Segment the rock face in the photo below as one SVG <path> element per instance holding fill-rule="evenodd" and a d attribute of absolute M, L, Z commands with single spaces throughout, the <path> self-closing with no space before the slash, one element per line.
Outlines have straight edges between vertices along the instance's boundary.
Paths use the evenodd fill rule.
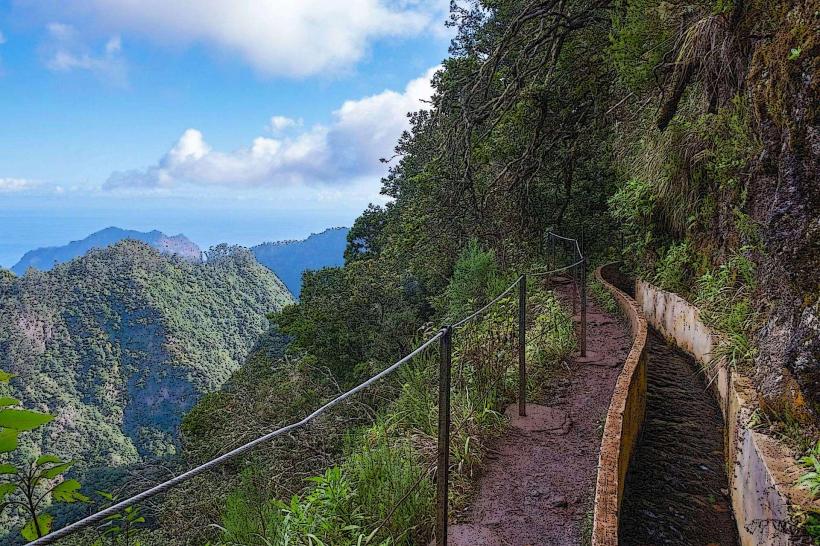
<path fill-rule="evenodd" d="M 291 292 L 298 298 L 300 293 L 302 273 L 306 270 L 313 270 L 329 267 L 341 266 L 344 262 L 344 253 L 347 243 L 348 228 L 330 228 L 318 234 L 310 235 L 307 239 L 299 241 L 284 241 L 260 244 L 251 249 L 258 261 L 272 270 L 279 276 Z"/>
<path fill-rule="evenodd" d="M 222 245 L 209 252 L 207 263 L 193 263 L 178 256 L 167 256 L 141 242 L 126 240 L 55 267 L 49 272 L 31 271 L 23 277 L 0 275 L 0 368 L 16 375 L 8 389 L 28 407 L 49 411 L 56 416 L 54 424 L 32 434 L 26 441 L 66 459 L 76 459 L 88 467 L 116 466 L 175 452 L 180 417 L 205 393 L 217 389 L 243 361 L 268 326 L 266 315 L 293 301 L 285 286 L 246 249 Z"/>
<path fill-rule="evenodd" d="M 122 229 L 115 227 L 109 227 L 96 232 L 81 240 L 72 242 L 63 246 L 42 248 L 29 251 L 11 269 L 18 275 L 22 275 L 31 267 L 44 271 L 48 271 L 56 265 L 84 255 L 90 250 L 96 248 L 104 248 L 126 239 L 141 241 L 155 248 L 164 254 L 173 254 L 194 262 L 201 261 L 202 252 L 198 246 L 183 235 L 168 236 L 159 231 L 142 232 Z"/>
<path fill-rule="evenodd" d="M 794 2 L 788 13 L 787 24 L 778 26 L 770 40 L 753 51 L 750 73 L 749 93 L 758 121 L 764 151 L 755 163 L 749 190 L 751 214 L 758 226 L 766 252 L 759 257 L 761 284 L 772 307 L 767 322 L 758 335 L 757 345 L 761 350 L 756 365 L 757 380 L 767 403 L 779 410 L 813 413 L 816 422 L 820 423 L 820 304 L 818 288 L 820 284 L 820 171 L 820 135 L 817 118 L 817 38 L 809 33 L 803 46 L 805 54 L 797 59 L 785 61 L 793 43 L 801 43 L 793 35 L 817 14 L 810 3 Z"/>

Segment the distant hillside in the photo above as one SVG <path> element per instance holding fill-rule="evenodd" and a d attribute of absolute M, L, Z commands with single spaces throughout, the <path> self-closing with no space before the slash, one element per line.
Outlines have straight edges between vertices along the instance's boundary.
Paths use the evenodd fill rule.
<path fill-rule="evenodd" d="M 116 466 L 175 452 L 175 437 L 182 414 L 204 393 L 219 388 L 241 364 L 268 325 L 266 315 L 293 301 L 291 296 L 276 275 L 258 263 L 247 249 L 222 245 L 210 251 L 206 263 L 193 263 L 176 256 L 164 255 L 145 243 L 128 240 L 87 254 L 46 272 L 34 271 L 20 278 L 0 273 L 0 368 L 15 374 L 10 393 L 34 408 L 47 409 L 56 415 L 55 426 L 45 427 L 43 434 L 30 434 L 21 450 L 39 446 L 66 459 L 77 459 L 87 466 Z"/>
<path fill-rule="evenodd" d="M 109 227 L 96 232 L 81 240 L 71 242 L 63 246 L 41 248 L 29 251 L 11 269 L 18 275 L 23 275 L 30 266 L 43 271 L 48 271 L 56 265 L 84 255 L 93 248 L 104 248 L 125 239 L 131 239 L 143 242 L 166 254 L 175 254 L 192 261 L 200 261 L 202 252 L 198 246 L 183 235 L 168 236 L 159 231 L 142 232 L 114 227 Z"/>
<path fill-rule="evenodd" d="M 328 229 L 318 234 L 312 234 L 305 240 L 264 243 L 251 248 L 258 261 L 272 270 L 279 276 L 291 292 L 298 298 L 300 293 L 302 272 L 311 268 L 311 270 L 344 265 L 344 252 L 347 242 L 348 228 L 340 227 Z"/>

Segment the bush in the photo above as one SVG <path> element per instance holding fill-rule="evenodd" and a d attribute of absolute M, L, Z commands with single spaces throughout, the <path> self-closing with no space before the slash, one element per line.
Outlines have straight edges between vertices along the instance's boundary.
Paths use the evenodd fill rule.
<path fill-rule="evenodd" d="M 454 322 L 467 315 L 494 298 L 513 282 L 515 276 L 502 274 L 499 269 L 495 254 L 492 250 L 483 250 L 476 240 L 471 240 L 462 251 L 455 265 L 452 278 L 445 292 L 443 310 L 447 322 Z"/>
<path fill-rule="evenodd" d="M 680 243 L 671 245 L 667 250 L 663 258 L 657 266 L 654 282 L 664 289 L 684 296 L 688 295 L 691 276 L 691 270 L 692 254 L 690 245 L 688 241 L 684 241 Z"/>

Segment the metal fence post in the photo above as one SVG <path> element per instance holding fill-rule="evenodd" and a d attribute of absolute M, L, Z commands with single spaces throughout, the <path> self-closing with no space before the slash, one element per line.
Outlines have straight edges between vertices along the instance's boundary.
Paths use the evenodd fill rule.
<path fill-rule="evenodd" d="M 571 280 L 572 286 L 572 307 L 573 317 L 577 312 L 578 288 L 577 275 L 577 265 L 573 265 L 570 269 Z"/>
<path fill-rule="evenodd" d="M 436 505 L 436 546 L 446 546 L 448 539 L 448 497 L 449 463 L 450 423 L 450 398 L 452 347 L 452 326 L 446 326 L 440 341 L 439 398 L 438 403 L 438 457 L 436 479 L 437 490 Z"/>
<path fill-rule="evenodd" d="M 586 357 L 587 341 L 587 303 L 586 268 L 586 257 L 582 257 L 581 263 L 580 298 L 581 331 L 580 336 L 580 353 L 581 357 Z"/>
<path fill-rule="evenodd" d="M 551 233 L 548 236 L 548 240 L 550 251 L 550 269 L 555 269 L 555 261 L 556 263 L 555 254 L 555 243 Z"/>
<path fill-rule="evenodd" d="M 526 326 L 527 304 L 527 279 L 526 274 L 522 274 L 519 280 L 519 323 L 518 327 L 519 341 L 519 394 L 518 398 L 519 402 L 519 416 L 526 417 L 526 388 L 527 384 L 526 361 Z"/>

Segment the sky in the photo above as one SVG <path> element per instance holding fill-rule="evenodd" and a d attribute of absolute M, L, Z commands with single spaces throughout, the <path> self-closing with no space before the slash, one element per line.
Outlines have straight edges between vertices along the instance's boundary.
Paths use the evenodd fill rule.
<path fill-rule="evenodd" d="M 387 169 L 378 159 L 391 156 L 398 136 L 408 125 L 407 112 L 423 108 L 431 93 L 430 79 L 446 55 L 451 32 L 444 25 L 450 0 L 0 0 L 0 266 L 11 267 L 28 249 L 63 244 L 109 226 L 186 235 L 204 248 L 222 242 L 249 245 L 271 240 L 300 238 L 331 226 L 350 225 L 368 203 L 383 203 L 379 181 Z"/>

